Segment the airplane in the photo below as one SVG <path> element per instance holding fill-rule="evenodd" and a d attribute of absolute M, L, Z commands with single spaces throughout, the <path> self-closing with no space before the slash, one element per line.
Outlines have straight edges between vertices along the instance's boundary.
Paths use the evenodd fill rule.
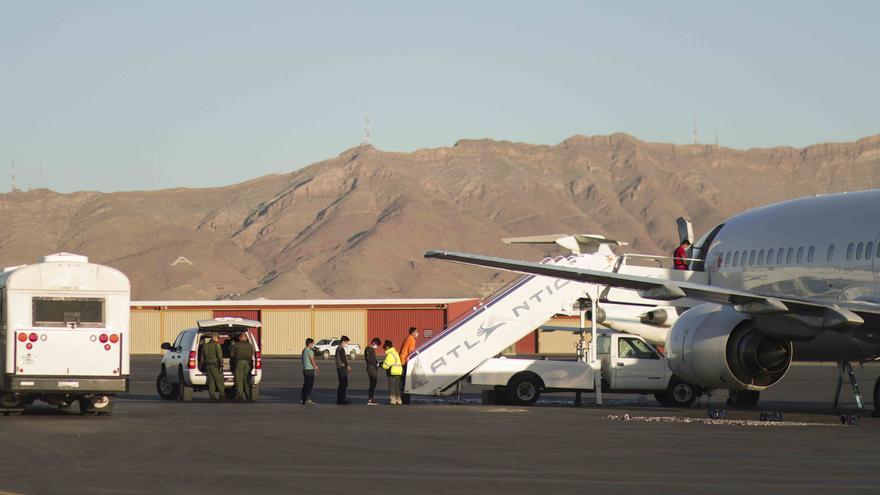
<path fill-rule="evenodd" d="M 751 209 L 730 218 L 708 231 L 692 248 L 689 277 L 663 278 L 581 269 L 440 250 L 426 251 L 425 257 L 636 291 L 640 297 L 687 308 L 670 328 L 665 345 L 670 367 L 679 378 L 708 389 L 728 389 L 732 405 L 755 406 L 761 392 L 782 380 L 796 355 L 797 360 L 837 361 L 839 374 L 834 403 L 836 408 L 844 375 L 848 374 L 858 406 L 862 408 L 861 395 L 850 363 L 880 359 L 880 214 L 880 189 L 806 197 Z M 874 384 L 874 415 L 880 414 L 880 377 Z"/>

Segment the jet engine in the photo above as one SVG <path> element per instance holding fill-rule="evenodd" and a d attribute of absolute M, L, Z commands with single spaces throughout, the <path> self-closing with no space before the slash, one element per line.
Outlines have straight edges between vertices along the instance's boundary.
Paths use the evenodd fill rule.
<path fill-rule="evenodd" d="M 772 337 L 758 329 L 748 315 L 740 312 L 728 305 L 702 304 L 685 311 L 674 324 L 668 335 L 666 348 L 669 365 L 676 376 L 690 383 L 711 388 L 760 391 L 776 383 L 785 375 L 792 361 L 792 346 L 790 342 Z"/>

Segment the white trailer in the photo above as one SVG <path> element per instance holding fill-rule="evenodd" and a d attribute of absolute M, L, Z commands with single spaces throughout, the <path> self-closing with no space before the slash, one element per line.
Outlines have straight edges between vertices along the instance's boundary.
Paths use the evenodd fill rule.
<path fill-rule="evenodd" d="M 78 402 L 82 413 L 109 414 L 112 410 L 111 396 L 128 391 L 129 363 L 129 314 L 130 286 L 128 278 L 118 270 L 89 262 L 87 257 L 66 253 L 59 253 L 42 257 L 36 264 L 5 268 L 0 277 L 0 343 L 5 351 L 0 354 L 3 376 L 0 386 L 0 411 L 7 413 L 20 411 L 37 399 L 64 408 Z"/>

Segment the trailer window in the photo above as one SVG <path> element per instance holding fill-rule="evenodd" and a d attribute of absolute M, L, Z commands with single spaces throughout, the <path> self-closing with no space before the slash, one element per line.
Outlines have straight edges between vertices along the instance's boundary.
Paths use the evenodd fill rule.
<path fill-rule="evenodd" d="M 104 326 L 105 302 L 102 298 L 67 298 L 35 297 L 32 302 L 33 314 L 33 325 L 39 327 L 63 327 L 73 325 L 80 327 L 90 327 L 95 328 Z"/>

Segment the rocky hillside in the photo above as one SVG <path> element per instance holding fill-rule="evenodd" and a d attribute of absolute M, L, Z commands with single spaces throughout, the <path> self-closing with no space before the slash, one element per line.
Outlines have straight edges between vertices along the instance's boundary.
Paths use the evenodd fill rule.
<path fill-rule="evenodd" d="M 631 251 L 668 253 L 676 241 L 674 217 L 690 216 L 699 234 L 728 216 L 746 208 L 805 195 L 880 187 L 880 134 L 852 143 L 823 144 L 800 149 L 785 147 L 742 151 L 707 145 L 648 144 L 625 134 L 592 137 L 576 136 L 554 146 L 480 140 L 461 140 L 452 147 L 393 154 L 365 146 L 285 175 L 272 175 L 228 187 L 137 192 L 61 194 L 46 190 L 0 195 L 0 263 L 7 265 L 33 262 L 38 255 L 62 250 L 86 254 L 95 261 L 120 268 L 130 276 L 136 299 L 211 299 L 233 295 L 251 298 L 472 296 L 488 293 L 509 279 L 509 275 L 422 259 L 422 252 L 433 247 L 533 259 L 558 251 L 501 244 L 501 237 L 547 233 L 599 233 L 632 243 Z"/>

